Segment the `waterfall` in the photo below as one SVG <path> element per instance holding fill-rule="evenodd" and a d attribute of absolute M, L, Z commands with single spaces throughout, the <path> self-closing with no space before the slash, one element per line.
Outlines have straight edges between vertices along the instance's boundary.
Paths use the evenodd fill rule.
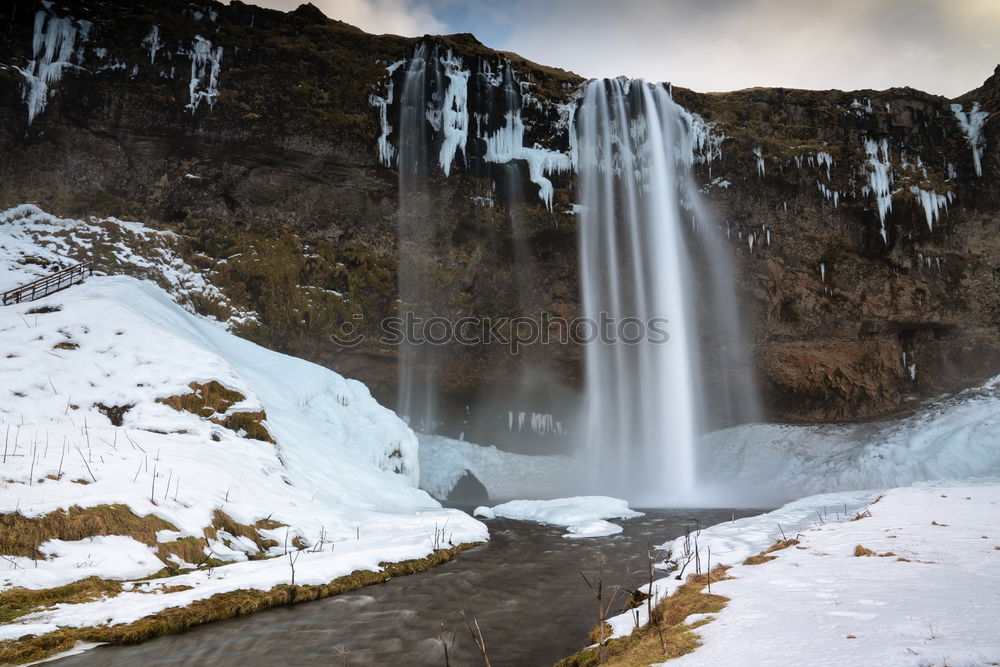
<path fill-rule="evenodd" d="M 420 318 L 434 313 L 434 304 L 442 300 L 428 279 L 428 268 L 433 258 L 434 216 L 428 215 L 432 204 L 428 183 L 431 154 L 431 131 L 441 125 L 440 105 L 435 103 L 443 94 L 444 84 L 436 50 L 422 43 L 404 66 L 399 104 L 399 134 L 398 157 L 399 179 L 399 204 L 397 229 L 399 308 L 400 317 L 409 312 Z M 408 341 L 399 349 L 398 414 L 414 428 L 422 431 L 433 432 L 437 403 L 434 350 L 427 346 Z"/>
<path fill-rule="evenodd" d="M 584 382 L 582 418 L 564 432 L 577 434 L 589 453 L 594 479 L 580 481 L 581 490 L 628 498 L 633 504 L 664 505 L 710 502 L 697 485 L 696 438 L 711 427 L 751 421 L 756 417 L 751 367 L 741 326 L 728 248 L 694 178 L 694 166 L 720 156 L 722 139 L 703 120 L 675 103 L 667 86 L 623 79 L 588 82 L 569 102 L 549 102 L 546 113 L 530 114 L 529 97 L 509 62 L 459 57 L 432 42 L 417 44 L 411 57 L 388 67 L 391 77 L 385 97 L 373 98 L 382 126 L 378 157 L 388 166 L 395 158 L 399 171 L 398 265 L 400 314 L 454 318 L 458 312 L 448 272 L 455 269 L 449 254 L 461 240 L 450 217 L 464 207 L 449 182 L 459 170 L 488 181 L 494 225 L 476 227 L 480 241 L 475 248 L 511 262 L 511 281 L 493 305 L 515 315 L 534 315 L 544 301 L 532 233 L 522 222 L 523 196 L 534 189 L 553 217 L 557 215 L 550 176 L 574 169 L 577 183 L 577 213 L 582 310 L 595 326 L 591 342 L 583 346 Z M 414 344 L 399 349 L 399 412 L 415 429 L 430 432 L 457 427 L 518 451 L 525 445 L 507 429 L 496 429 L 497 417 L 523 411 L 549 413 L 542 405 L 569 405 L 543 353 L 519 358 L 516 386 L 492 393 L 488 386 L 468 395 L 455 424 L 456 381 L 463 376 L 448 348 Z M 546 147 L 525 137 L 545 115 L 559 117 L 554 129 L 565 133 L 564 149 Z"/>
<path fill-rule="evenodd" d="M 589 82 L 577 114 L 580 281 L 584 313 L 595 326 L 597 339 L 585 346 L 585 438 L 593 472 L 592 489 L 630 499 L 633 504 L 664 505 L 698 503 L 696 436 L 713 420 L 747 419 L 753 405 L 726 381 L 709 386 L 702 380 L 703 355 L 711 355 L 710 365 L 724 375 L 748 372 L 726 249 L 721 247 L 716 226 L 701 201 L 692 172 L 698 138 L 692 116 L 674 102 L 666 86 L 618 79 Z"/>

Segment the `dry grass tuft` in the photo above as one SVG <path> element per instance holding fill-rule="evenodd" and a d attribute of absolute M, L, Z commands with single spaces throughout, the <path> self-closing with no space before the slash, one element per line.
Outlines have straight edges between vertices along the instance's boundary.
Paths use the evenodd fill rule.
<path fill-rule="evenodd" d="M 20 639 L 0 641 L 0 665 L 16 665 L 36 661 L 55 654 L 69 650 L 79 641 L 78 630 L 71 628 L 63 628 L 40 636 L 30 635 Z"/>
<path fill-rule="evenodd" d="M 165 404 L 179 411 L 186 411 L 205 418 L 211 417 L 217 413 L 222 415 L 233 405 L 245 400 L 245 396 L 239 392 L 228 389 L 215 380 L 202 384 L 192 382 L 188 385 L 192 389 L 191 393 L 158 398 L 156 402 Z"/>
<path fill-rule="evenodd" d="M 8 623 L 21 616 L 58 603 L 78 603 L 90 601 L 109 595 L 117 595 L 122 589 L 122 582 L 105 580 L 98 577 L 91 577 L 67 585 L 54 588 L 36 590 L 21 588 L 13 588 L 0 592 L 0 623 Z"/>
<path fill-rule="evenodd" d="M 116 504 L 82 508 L 74 505 L 67 510 L 60 509 L 38 517 L 27 517 L 18 512 L 0 514 L 0 554 L 42 558 L 38 546 L 51 539 L 75 541 L 94 536 L 113 535 L 129 536 L 147 545 L 157 546 L 156 533 L 161 530 L 177 530 L 172 524 L 152 514 L 141 517 L 136 515 L 126 505 Z"/>
<path fill-rule="evenodd" d="M 709 578 L 707 574 L 693 575 L 669 597 L 659 602 L 653 610 L 653 617 L 650 623 L 636 630 L 628 637 L 609 640 L 606 647 L 607 657 L 605 664 L 632 667 L 641 667 L 679 657 L 695 650 L 700 644 L 700 639 L 694 630 L 708 622 L 706 618 L 690 624 L 683 623 L 691 614 L 716 613 L 724 607 L 729 598 L 705 592 Z M 580 667 L 599 664 L 599 656 L 596 648 L 588 648 L 557 663 L 557 667 Z M 727 575 L 728 567 L 719 565 L 711 571 L 711 582 L 733 578 Z M 595 628 L 590 637 L 596 637 L 599 629 Z"/>
<path fill-rule="evenodd" d="M 777 541 L 770 547 L 756 555 L 748 558 L 743 562 L 743 565 L 758 565 L 776 559 L 778 556 L 768 555 L 776 551 L 784 549 L 799 544 L 799 541 L 795 539 L 786 539 Z"/>
<path fill-rule="evenodd" d="M 68 350 L 75 350 L 79 348 L 79 346 L 77 343 L 70 341 L 62 341 L 53 345 L 53 349 Z"/>
<path fill-rule="evenodd" d="M 159 543 L 157 551 L 158 558 L 170 567 L 176 569 L 176 564 L 167 558 L 171 555 L 175 555 L 187 563 L 198 565 L 206 560 L 205 549 L 207 545 L 207 539 L 192 537 L 183 537 L 174 541 Z"/>
<path fill-rule="evenodd" d="M 185 411 L 209 420 L 235 432 L 243 431 L 247 437 L 272 443 L 275 442 L 262 422 L 267 419 L 265 411 L 225 413 L 234 405 L 245 400 L 245 396 L 239 392 L 226 388 L 215 380 L 202 384 L 194 382 L 190 383 L 191 393 L 157 398 L 156 402 L 167 405 L 178 411 Z"/>
<path fill-rule="evenodd" d="M 224 417 L 221 421 L 217 420 L 212 420 L 227 428 L 237 433 L 244 432 L 246 437 L 275 444 L 274 440 L 262 422 L 266 419 L 266 414 L 263 410 L 254 412 L 235 412 Z"/>
<path fill-rule="evenodd" d="M 206 536 L 212 539 L 216 539 L 217 531 L 222 530 L 234 536 L 247 538 L 253 541 L 261 551 L 261 558 L 270 547 L 278 546 L 278 541 L 273 539 L 266 539 L 259 534 L 260 529 L 272 530 L 287 525 L 268 518 L 259 520 L 252 525 L 239 523 L 220 509 L 216 509 L 213 513 L 212 526 L 205 531 Z"/>

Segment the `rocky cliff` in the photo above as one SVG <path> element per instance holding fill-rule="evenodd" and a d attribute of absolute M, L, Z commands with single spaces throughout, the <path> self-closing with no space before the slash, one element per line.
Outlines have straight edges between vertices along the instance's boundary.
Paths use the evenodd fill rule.
<path fill-rule="evenodd" d="M 240 334 L 363 380 L 390 404 L 394 400 L 398 350 L 374 340 L 379 320 L 397 309 L 397 232 L 400 223 L 398 118 L 404 60 L 419 52 L 435 63 L 440 81 L 426 83 L 428 98 L 439 106 L 454 73 L 467 71 L 466 110 L 476 123 L 455 143 L 438 121 L 423 139 L 426 168 L 421 194 L 403 199 L 408 224 L 422 230 L 414 273 L 436 293 L 435 315 L 500 317 L 545 311 L 571 318 L 579 313 L 573 177 L 558 161 L 571 152 L 571 112 L 580 77 L 485 48 L 469 34 L 412 39 L 369 35 L 325 16 L 308 4 L 287 15 L 234 1 L 229 5 L 172 0 L 40 2 L 13 0 L 0 13 L 0 143 L 0 201 L 5 207 L 30 200 L 60 215 L 109 215 L 137 219 L 182 233 L 183 252 L 239 307 L 257 312 L 257 322 L 241 325 Z M 760 89 L 705 95 L 674 87 L 674 99 L 701 119 L 698 179 L 729 240 L 755 355 L 754 372 L 769 419 L 803 421 L 872 418 L 902 409 L 907 400 L 952 391 L 1000 370 L 1000 68 L 982 87 L 954 101 L 906 88 L 855 92 Z M 506 410 L 547 412 L 580 384 L 580 351 L 574 346 L 536 346 L 513 357 L 504 345 L 443 347 L 424 364 L 436 367 L 445 413 L 457 425 L 475 404 L 507 417 Z M 522 151 L 499 157 L 485 139 L 515 106 L 523 119 Z M 347 322 L 372 335 L 362 345 L 344 349 L 328 339 Z M 718 369 L 708 357 L 704 377 L 718 382 Z"/>

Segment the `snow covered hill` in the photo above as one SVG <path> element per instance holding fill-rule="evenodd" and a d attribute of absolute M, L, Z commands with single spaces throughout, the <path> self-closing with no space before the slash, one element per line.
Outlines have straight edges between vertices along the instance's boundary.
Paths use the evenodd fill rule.
<path fill-rule="evenodd" d="M 286 558 L 266 558 L 302 549 L 295 571 L 295 583 L 324 583 L 358 569 L 380 570 L 380 563 L 425 557 L 436 548 L 487 539 L 485 526 L 460 511 L 446 510 L 416 485 L 419 475 L 416 435 L 392 412 L 376 403 L 364 385 L 309 362 L 272 352 L 227 332 L 223 323 L 194 315 L 177 303 L 193 290 L 212 291 L 177 259 L 163 252 L 164 262 L 144 259 L 128 241 L 156 239 L 158 233 L 131 222 L 64 220 L 26 205 L 0 215 L 0 288 L 5 289 L 87 256 L 96 238 L 135 267 L 146 262 L 172 294 L 151 281 L 122 276 L 95 276 L 83 284 L 34 302 L 0 308 L 0 436 L 4 441 L 0 470 L 0 512 L 15 530 L 0 537 L 0 592 L 11 587 L 48 588 L 96 575 L 108 579 L 137 579 L 170 567 L 194 571 L 179 578 L 157 579 L 146 587 L 177 586 L 184 590 L 153 595 L 134 593 L 30 614 L 0 628 L 0 639 L 74 626 L 126 621 L 221 592 L 245 588 L 268 589 L 293 577 Z M 63 530 L 89 531 L 70 521 L 75 511 L 83 523 L 106 520 L 101 530 L 70 540 L 44 534 L 46 516 Z M 34 544 L 26 527 L 39 530 Z"/>

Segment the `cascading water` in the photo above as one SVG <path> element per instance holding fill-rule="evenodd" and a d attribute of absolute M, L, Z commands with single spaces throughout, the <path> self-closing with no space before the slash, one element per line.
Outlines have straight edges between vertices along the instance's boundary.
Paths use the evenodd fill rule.
<path fill-rule="evenodd" d="M 424 319 L 433 313 L 433 304 L 440 300 L 427 280 L 426 266 L 432 256 L 433 219 L 426 214 L 432 208 L 427 180 L 430 163 L 430 133 L 434 121 L 440 123 L 440 110 L 435 116 L 432 111 L 441 107 L 438 101 L 443 93 L 443 78 L 437 65 L 437 51 L 422 43 L 404 66 L 399 104 L 399 138 L 398 155 L 400 204 L 397 230 L 399 303 L 401 317 L 408 312 Z M 413 428 L 433 433 L 437 398 L 432 349 L 408 340 L 401 347 L 399 353 L 399 390 L 397 411 Z"/>
<path fill-rule="evenodd" d="M 693 117 L 674 102 L 666 86 L 620 79 L 589 82 L 577 115 L 580 274 L 584 312 L 598 326 L 600 338 L 586 346 L 585 427 L 595 490 L 627 498 L 634 504 L 664 505 L 697 503 L 695 439 L 708 420 L 713 404 L 701 379 L 703 338 L 717 341 L 713 352 L 732 358 L 740 357 L 737 322 L 727 257 L 718 248 L 717 233 L 699 199 L 692 173 L 694 136 Z M 695 257 L 706 271 L 707 286 L 695 281 Z M 724 391 L 718 401 L 722 410 L 735 411 L 726 407 L 732 392 Z M 738 417 L 747 418 L 746 401 L 737 401 L 744 410 Z"/>
<path fill-rule="evenodd" d="M 598 325 L 597 340 L 584 348 L 585 382 L 583 416 L 575 430 L 586 441 L 596 475 L 582 490 L 626 497 L 634 504 L 662 505 L 700 503 L 696 481 L 696 438 L 710 427 L 754 420 L 753 379 L 740 326 L 728 248 L 699 193 L 692 166 L 720 155 L 720 140 L 701 119 L 675 104 L 667 87 L 622 79 L 589 82 L 573 102 L 540 102 L 528 94 L 507 60 L 463 59 L 429 41 L 417 46 L 411 57 L 389 67 L 392 79 L 385 98 L 374 98 L 383 125 L 378 154 L 385 164 L 398 161 L 400 196 L 398 235 L 400 310 L 420 316 L 457 317 L 456 295 L 440 277 L 452 269 L 457 236 L 454 215 L 470 230 L 478 217 L 463 211 L 448 180 L 457 167 L 491 184 L 487 199 L 494 224 L 476 227 L 476 243 L 467 245 L 466 256 L 490 256 L 510 263 L 510 284 L 496 283 L 504 295 L 492 305 L 512 316 L 539 314 L 546 303 L 532 231 L 522 224 L 522 198 L 532 187 L 554 216 L 554 187 L 548 176 L 574 169 L 577 175 L 580 276 L 584 314 Z M 554 398 L 558 374 L 548 371 L 544 354 L 518 358 L 517 390 L 490 394 L 488 386 L 457 397 L 452 379 L 460 376 L 446 347 L 407 345 L 400 350 L 399 412 L 419 431 L 470 432 L 474 439 L 522 452 L 535 447 L 510 425 L 514 415 L 535 412 L 535 405 L 569 405 L 565 398 Z M 547 116 L 557 133 L 564 133 L 563 151 L 537 144 L 539 115 Z M 523 119 L 526 100 L 546 111 Z M 465 400 L 464 414 L 455 417 L 454 399 Z M 509 428 L 498 434 L 498 414 Z"/>

